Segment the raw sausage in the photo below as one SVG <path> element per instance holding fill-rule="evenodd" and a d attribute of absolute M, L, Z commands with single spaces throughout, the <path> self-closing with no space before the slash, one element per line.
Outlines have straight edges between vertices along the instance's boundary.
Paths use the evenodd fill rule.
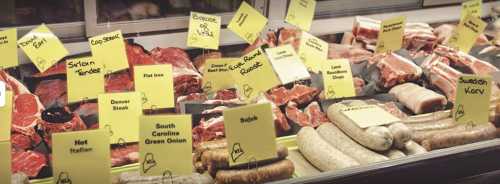
<path fill-rule="evenodd" d="M 409 141 L 405 144 L 405 148 L 404 151 L 406 155 L 414 155 L 418 154 L 425 153 L 428 151 L 417 143 L 413 141 Z"/>
<path fill-rule="evenodd" d="M 477 142 L 485 140 L 494 139 L 496 136 L 496 128 L 490 123 L 482 125 L 478 125 L 474 127 L 470 128 L 470 127 L 463 131 L 451 131 L 444 134 L 437 134 L 430 138 L 425 140 L 421 143 L 423 147 L 427 149 L 428 151 L 438 149 L 451 147 L 461 145 Z"/>
<path fill-rule="evenodd" d="M 394 138 L 394 145 L 395 147 L 400 149 L 404 148 L 406 143 L 412 139 L 412 132 L 405 124 L 398 122 L 396 123 L 392 123 L 392 124 L 388 126 L 389 131 L 390 131 Z"/>
<path fill-rule="evenodd" d="M 286 159 L 277 162 L 260 167 L 253 169 L 228 170 L 219 170 L 216 174 L 216 184 L 234 184 L 257 183 L 263 183 L 291 178 L 294 172 L 294 165 L 290 160 Z"/>

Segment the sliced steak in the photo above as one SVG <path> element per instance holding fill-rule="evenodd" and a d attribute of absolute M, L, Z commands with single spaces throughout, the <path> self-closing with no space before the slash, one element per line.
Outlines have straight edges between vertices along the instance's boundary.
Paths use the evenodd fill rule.
<path fill-rule="evenodd" d="M 482 75 L 490 75 L 494 72 L 499 71 L 496 67 L 489 63 L 476 58 L 468 54 L 451 48 L 443 45 L 439 45 L 434 51 L 438 54 L 449 59 L 452 67 L 457 68 L 462 70 L 462 72 L 467 73 Z"/>
<path fill-rule="evenodd" d="M 326 114 L 321 111 L 321 107 L 319 106 L 318 102 L 315 101 L 311 103 L 304 109 L 305 114 L 309 117 L 309 123 L 310 121 L 313 127 L 317 127 L 321 124 L 330 122 L 326 115 Z"/>
<path fill-rule="evenodd" d="M 233 89 L 225 89 L 217 91 L 215 95 L 214 99 L 219 100 L 226 100 L 237 99 L 238 97 L 238 93 L 237 95 L 236 89 L 232 88 Z"/>
<path fill-rule="evenodd" d="M 38 96 L 43 105 L 47 108 L 58 107 L 63 107 L 67 105 L 67 84 L 66 80 L 56 79 L 52 80 L 44 80 L 40 82 L 37 86 L 34 94 Z"/>
<path fill-rule="evenodd" d="M 129 164 L 137 163 L 139 159 L 138 157 L 138 153 L 139 149 L 138 144 L 134 143 L 136 144 L 121 145 L 117 146 L 112 149 L 111 150 L 111 161 L 112 167 L 117 167 Z"/>
<path fill-rule="evenodd" d="M 204 118 L 201 119 L 199 125 L 193 128 L 192 131 L 193 141 L 193 145 L 197 145 L 202 142 L 209 141 L 224 137 L 224 120 L 223 116 L 219 116 L 219 117 L 210 118 L 207 120 Z"/>
<path fill-rule="evenodd" d="M 125 71 L 123 72 L 115 73 L 107 75 L 105 81 L 105 90 L 107 93 L 120 92 L 124 92 L 133 91 L 134 87 L 134 84 L 131 77 L 130 76 L 129 72 Z"/>
<path fill-rule="evenodd" d="M 46 156 L 40 153 L 32 151 L 13 151 L 12 154 L 12 173 L 16 173 L 20 172 L 23 173 L 32 178 L 37 176 L 39 174 L 43 167 L 47 166 L 47 160 Z"/>
<path fill-rule="evenodd" d="M 307 114 L 303 112 L 299 109 L 297 108 L 297 104 L 293 102 L 289 102 L 286 107 L 285 110 L 286 116 L 293 122 L 303 127 L 306 126 L 312 126 L 312 123 L 310 122 L 310 118 Z"/>
<path fill-rule="evenodd" d="M 293 88 L 289 91 L 289 95 L 290 101 L 292 101 L 298 104 L 298 105 L 302 105 L 307 104 L 312 101 L 317 97 L 320 92 L 321 91 L 317 88 L 313 87 L 309 87 L 305 85 L 297 84 L 293 86 Z"/>
<path fill-rule="evenodd" d="M 349 45 L 333 44 L 329 44 L 328 57 L 330 59 L 347 59 L 352 63 L 360 63 L 367 60 L 372 57 L 373 53 L 365 49 L 360 48 Z"/>
<path fill-rule="evenodd" d="M 370 64 L 374 65 L 375 63 L 381 74 L 380 85 L 386 88 L 390 88 L 398 84 L 416 80 L 419 79 L 422 73 L 422 69 L 410 60 L 399 55 L 394 53 L 383 53 L 377 55 L 370 59 Z"/>
<path fill-rule="evenodd" d="M 266 97 L 275 104 L 275 105 L 280 106 L 287 104 L 290 100 L 290 97 L 289 90 L 284 87 L 278 87 L 270 90 L 266 93 Z"/>

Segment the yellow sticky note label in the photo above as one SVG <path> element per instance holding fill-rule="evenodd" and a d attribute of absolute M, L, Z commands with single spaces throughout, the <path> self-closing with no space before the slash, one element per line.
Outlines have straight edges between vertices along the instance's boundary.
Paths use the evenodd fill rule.
<path fill-rule="evenodd" d="M 136 142 L 138 141 L 139 118 L 142 114 L 142 101 L 141 96 L 139 92 L 128 92 L 126 93 L 116 93 L 100 94 L 98 97 L 99 121 L 99 125 L 100 129 L 106 130 L 111 136 L 111 143 Z"/>
<path fill-rule="evenodd" d="M 139 144 L 140 162 L 140 173 L 144 176 L 161 176 L 167 173 L 174 175 L 189 175 L 193 173 L 192 154 L 192 143 L 191 120 L 191 115 L 153 115 L 151 116 L 141 116 L 140 121 L 140 139 Z"/>
<path fill-rule="evenodd" d="M 318 72 L 322 66 L 322 62 L 325 62 L 327 58 L 328 50 L 328 43 L 308 33 L 303 31 L 302 34 L 298 52 L 299 57 L 301 58 L 307 68 L 311 71 Z"/>
<path fill-rule="evenodd" d="M 400 17 L 395 17 L 390 19 L 384 20 L 381 23 L 376 47 L 376 51 L 377 53 L 381 53 L 399 50 L 402 46 L 403 40 L 403 36 L 406 23 L 406 17 L 404 16 L 398 16 Z"/>
<path fill-rule="evenodd" d="M 55 64 L 60 60 L 69 54 L 69 53 L 57 36 L 52 33 L 48 27 L 44 24 L 43 24 L 32 30 L 20 39 L 17 41 L 18 45 L 26 54 L 38 69 L 42 73 Z"/>
<path fill-rule="evenodd" d="M 249 105 L 242 107 L 228 109 L 223 111 L 225 131 L 226 138 L 228 142 L 229 164 L 231 166 L 255 162 L 263 160 L 272 159 L 277 157 L 276 146 L 276 138 L 271 107 L 270 103 L 265 103 L 263 104 L 259 104 Z"/>
<path fill-rule="evenodd" d="M 205 69 L 202 82 L 203 90 L 207 92 L 215 92 L 222 89 L 225 89 L 234 87 L 235 81 L 232 76 L 231 71 L 229 67 L 239 62 L 241 58 L 220 58 L 218 59 L 208 59 L 205 64 Z"/>
<path fill-rule="evenodd" d="M 247 42 L 251 44 L 259 37 L 261 32 L 267 23 L 268 19 L 250 5 L 244 1 L 243 1 L 228 26 L 228 28 L 239 36 Z"/>
<path fill-rule="evenodd" d="M 474 124 L 475 125 L 489 122 L 489 110 L 492 80 L 491 76 L 485 76 L 463 75 L 458 79 L 456 98 L 453 110 L 453 116 L 454 120 L 458 123 Z"/>
<path fill-rule="evenodd" d="M 89 38 L 89 42 L 91 50 L 93 56 L 95 61 L 102 64 L 106 74 L 126 69 L 129 67 L 128 63 L 128 59 L 126 53 L 124 40 L 122 34 L 120 30 L 108 33 Z"/>
<path fill-rule="evenodd" d="M 17 29 L 13 28 L 14 29 L 9 29 L 2 31 L 0 31 L 0 53 L 2 53 L 2 60 L 0 63 L 0 68 L 7 68 L 14 67 L 18 65 L 19 65 L 18 55 L 17 48 Z"/>
<path fill-rule="evenodd" d="M 221 20 L 220 16 L 216 16 L 212 15 L 195 12 L 191 12 L 188 33 L 187 42 L 187 46 L 192 47 L 211 49 L 218 49 L 219 45 L 220 31 L 221 24 Z"/>
<path fill-rule="evenodd" d="M 0 141 L 0 155 L 2 155 L 2 157 L 0 160 L 0 183 L 4 183 L 6 184 L 11 183 L 11 143 L 8 141 Z"/>
<path fill-rule="evenodd" d="M 274 69 L 282 83 L 285 84 L 296 81 L 310 78 L 310 75 L 305 66 L 296 53 L 294 49 L 291 45 L 278 46 L 280 47 L 270 48 L 266 49 L 266 52 Z"/>
<path fill-rule="evenodd" d="M 5 91 L 4 94 L 1 94 L 2 98 L 5 98 L 5 101 L 4 106 L 0 106 L 0 141 L 10 140 L 11 127 L 12 117 L 13 97 L 13 95 L 12 91 Z"/>
<path fill-rule="evenodd" d="M 383 109 L 376 105 L 362 105 L 360 106 L 347 107 L 341 110 L 341 113 L 350 119 L 355 123 L 361 128 L 366 128 L 368 127 L 384 125 L 400 121 L 401 120 Z"/>
<path fill-rule="evenodd" d="M 338 59 L 336 60 L 330 60 L 324 63 L 322 70 L 323 81 L 325 94 L 326 99 L 333 99 L 347 97 L 351 97 L 356 96 L 353 80 L 352 73 L 349 61 L 346 59 Z"/>
<path fill-rule="evenodd" d="M 66 184 L 103 183 L 101 184 L 111 183 L 111 170 L 110 155 L 109 136 L 108 132 L 100 130 L 90 130 L 88 131 L 84 131 L 60 133 L 52 134 L 52 164 L 54 177 L 53 182 L 55 184 Z"/>
<path fill-rule="evenodd" d="M 487 25 L 487 23 L 483 21 L 479 18 L 472 16 L 468 16 L 464 21 L 459 24 L 453 33 L 452 37 L 450 38 L 449 45 L 454 48 L 456 48 L 463 52 L 468 53 L 475 43 L 475 42 L 477 38 L 485 29 Z"/>
<path fill-rule="evenodd" d="M 461 14 L 460 22 L 463 22 L 467 16 L 480 17 L 482 12 L 482 0 L 469 0 L 462 3 Z"/>
<path fill-rule="evenodd" d="M 68 102 L 70 103 L 87 100 L 93 99 L 97 99 L 98 95 L 105 92 L 104 89 L 104 74 L 103 69 L 101 64 L 93 60 L 93 57 L 81 57 L 83 58 L 69 59 L 66 62 L 67 79 L 68 97 Z"/>
<path fill-rule="evenodd" d="M 240 58 L 238 62 L 230 65 L 229 67 L 232 71 L 233 77 L 236 82 L 237 87 L 240 94 L 248 102 L 257 97 L 261 93 L 265 92 L 271 88 L 276 86 L 280 84 L 280 81 L 276 75 L 267 57 L 261 48 L 259 48 L 254 50 L 246 55 Z"/>
<path fill-rule="evenodd" d="M 169 64 L 163 64 L 161 65 L 151 65 L 135 66 L 134 70 L 135 90 L 141 93 L 143 98 L 143 109 L 170 108 L 175 106 L 174 98 L 172 66 Z"/>
<path fill-rule="evenodd" d="M 296 26 L 305 31 L 309 31 L 313 20 L 316 6 L 316 0 L 290 0 L 290 2 L 285 20 L 286 21 L 291 24 Z"/>

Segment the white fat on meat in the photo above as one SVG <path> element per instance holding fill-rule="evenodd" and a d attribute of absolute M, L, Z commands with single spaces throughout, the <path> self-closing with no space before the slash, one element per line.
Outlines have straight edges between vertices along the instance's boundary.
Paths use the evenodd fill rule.
<path fill-rule="evenodd" d="M 442 108 L 448 102 L 444 96 L 437 93 L 433 91 L 420 86 L 413 83 L 406 83 L 404 84 L 398 85 L 392 88 L 388 93 L 394 96 L 409 109 L 413 111 L 416 114 L 426 113 L 435 111 Z"/>

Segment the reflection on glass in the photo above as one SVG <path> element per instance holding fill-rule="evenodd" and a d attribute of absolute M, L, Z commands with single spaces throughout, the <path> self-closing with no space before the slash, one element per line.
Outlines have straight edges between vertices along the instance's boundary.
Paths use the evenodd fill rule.
<path fill-rule="evenodd" d="M 167 17 L 188 16 L 190 11 L 194 11 L 206 13 L 222 13 L 235 11 L 243 0 L 97 0 L 98 14 L 98 23 L 109 22 L 126 21 L 146 19 L 163 18 Z"/>
<path fill-rule="evenodd" d="M 83 21 L 84 19 L 83 0 L 2 0 L 2 4 L 0 7 L 0 27 L 20 26 L 31 25 L 37 25 L 43 23 L 49 24 L 56 23 Z"/>

